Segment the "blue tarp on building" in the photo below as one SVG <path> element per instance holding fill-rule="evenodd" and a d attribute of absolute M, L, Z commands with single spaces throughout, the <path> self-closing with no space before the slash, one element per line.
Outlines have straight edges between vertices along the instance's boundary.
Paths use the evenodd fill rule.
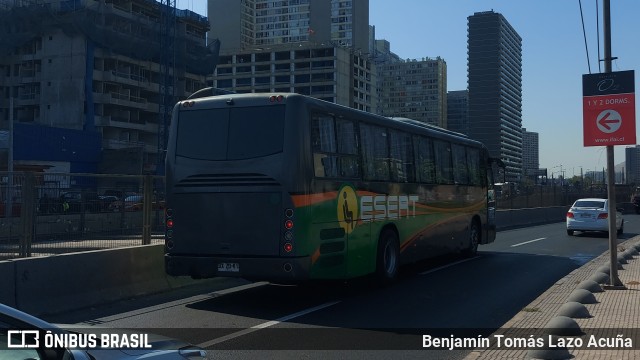
<path fill-rule="evenodd" d="M 97 132 L 67 129 L 20 123 L 14 123 L 14 160 L 21 161 L 46 161 L 69 162 L 71 172 L 97 172 L 98 164 L 101 160 L 101 134 Z M 0 148 L 8 148 L 8 132 L 3 130 L 0 134 Z"/>

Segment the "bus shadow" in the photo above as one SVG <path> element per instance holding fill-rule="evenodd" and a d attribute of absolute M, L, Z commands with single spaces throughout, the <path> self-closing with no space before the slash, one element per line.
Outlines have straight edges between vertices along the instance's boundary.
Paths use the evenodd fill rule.
<path fill-rule="evenodd" d="M 480 252 L 477 258 L 457 263 L 458 258 L 444 258 L 404 267 L 399 282 L 387 287 L 377 287 L 367 279 L 344 282 L 321 282 L 295 286 L 268 285 L 188 304 L 188 308 L 225 314 L 267 322 L 276 321 L 277 325 L 269 326 L 269 340 L 275 345 L 280 339 L 288 343 L 292 336 L 300 338 L 300 343 L 305 344 L 311 339 L 320 337 L 327 348 L 339 347 L 348 338 L 357 342 L 378 333 L 385 333 L 389 338 L 374 346 L 393 349 L 404 346 L 407 336 L 415 342 L 415 336 L 423 334 L 474 332 L 478 335 L 488 335 L 498 329 L 562 277 L 578 267 L 575 261 L 566 257 L 496 252 Z M 333 302 L 324 308 L 294 317 L 290 315 Z M 260 335 L 247 334 L 244 341 L 260 341 Z M 219 344 L 222 348 L 239 344 L 234 340 L 225 345 Z M 324 343 L 332 338 L 335 343 L 331 345 Z M 286 331 L 292 327 L 297 328 L 297 332 Z M 333 329 L 332 336 L 325 328 Z"/>

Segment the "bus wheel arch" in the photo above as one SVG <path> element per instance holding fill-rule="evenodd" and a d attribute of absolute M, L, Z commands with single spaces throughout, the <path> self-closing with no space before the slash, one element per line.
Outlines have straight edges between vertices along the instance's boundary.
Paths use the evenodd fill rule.
<path fill-rule="evenodd" d="M 481 222 L 479 218 L 476 214 L 471 220 L 469 225 L 468 236 L 468 240 L 469 244 L 467 248 L 463 252 L 465 256 L 471 257 L 477 254 L 478 247 L 482 242 Z"/>
<path fill-rule="evenodd" d="M 400 254 L 399 237 L 397 229 L 394 225 L 390 224 L 382 228 L 378 240 L 376 256 L 376 267 L 375 274 L 377 279 L 380 284 L 385 285 L 392 283 L 397 279 L 400 262 Z"/>

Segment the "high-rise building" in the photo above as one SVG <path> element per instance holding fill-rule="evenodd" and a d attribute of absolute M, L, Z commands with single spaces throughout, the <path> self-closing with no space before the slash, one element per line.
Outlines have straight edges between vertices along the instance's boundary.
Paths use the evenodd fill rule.
<path fill-rule="evenodd" d="M 476 13 L 468 18 L 468 79 L 469 101 L 469 137 L 484 143 L 490 151 L 491 156 L 502 159 L 506 167 L 505 174 L 507 181 L 518 181 L 523 173 L 522 149 L 522 39 L 501 13 L 490 11 Z"/>
<path fill-rule="evenodd" d="M 86 133 L 85 139 L 95 139 L 102 163 L 88 166 L 88 160 L 75 162 L 69 151 L 49 161 L 73 162 L 65 171 L 92 172 L 97 171 L 123 173 L 152 171 L 157 163 L 159 123 L 158 115 L 161 90 L 167 87 L 173 90 L 176 99 L 183 98 L 206 86 L 206 76 L 210 74 L 217 61 L 217 53 L 206 46 L 206 35 L 209 25 L 207 18 L 187 10 L 177 10 L 176 15 L 174 52 L 165 54 L 160 51 L 160 30 L 158 24 L 162 16 L 160 3 L 147 0 L 97 1 L 35 0 L 0 0 L 0 23 L 4 27 L 0 45 L 0 119 L 3 130 L 8 128 L 9 110 L 9 98 L 13 98 L 14 122 L 33 125 L 33 142 L 43 146 L 47 143 L 37 137 L 48 137 L 38 132 L 43 127 L 63 128 Z M 172 65 L 170 83 L 165 82 L 159 66 L 163 56 L 170 56 Z M 60 141 L 47 153 L 52 154 L 67 145 Z M 59 134 L 58 130 L 47 132 Z"/>
<path fill-rule="evenodd" d="M 213 87 L 240 92 L 294 92 L 315 97 L 368 112 L 374 112 L 377 100 L 376 87 L 376 68 L 369 49 L 374 32 L 369 25 L 368 0 L 349 1 L 327 0 L 282 0 L 278 1 L 254 0 L 239 1 L 235 0 L 209 0 L 210 27 L 209 36 L 221 40 L 220 60 L 212 82 Z M 215 9 L 224 9 L 223 13 Z"/>
<path fill-rule="evenodd" d="M 420 60 L 411 60 L 378 64 L 379 88 L 379 101 L 378 111 L 380 115 L 391 117 L 405 117 L 441 127 L 447 129 L 447 92 L 446 87 L 447 81 L 446 62 L 440 57 L 434 59 L 424 58 Z"/>
<path fill-rule="evenodd" d="M 449 91 L 447 94 L 447 125 L 448 129 L 457 132 L 467 135 L 469 134 L 469 126 L 468 103 L 469 95 L 468 90 L 461 90 L 457 91 Z"/>
<path fill-rule="evenodd" d="M 250 50 L 284 44 L 306 42 L 321 44 L 332 44 L 349 47 L 364 53 L 369 53 L 369 0 L 346 1 L 342 0 L 243 0 L 208 0 L 208 11 L 211 27 L 209 37 L 221 39 L 222 51 Z"/>
<path fill-rule="evenodd" d="M 531 179 L 535 181 L 539 173 L 539 134 L 536 132 L 530 132 L 523 128 L 522 131 L 522 146 L 523 148 L 522 152 L 524 176 Z"/>
<path fill-rule="evenodd" d="M 631 147 L 625 147 L 625 175 L 627 184 L 633 184 L 640 187 L 640 145 L 635 146 Z"/>
<path fill-rule="evenodd" d="M 374 112 L 377 97 L 375 92 L 376 68 L 368 56 L 362 55 L 346 47 L 303 43 L 296 45 L 283 45 L 271 48 L 252 51 L 238 52 L 225 51 L 220 53 L 220 60 L 215 72 L 212 86 L 240 93 L 255 92 L 293 92 L 318 98 L 368 112 Z"/>

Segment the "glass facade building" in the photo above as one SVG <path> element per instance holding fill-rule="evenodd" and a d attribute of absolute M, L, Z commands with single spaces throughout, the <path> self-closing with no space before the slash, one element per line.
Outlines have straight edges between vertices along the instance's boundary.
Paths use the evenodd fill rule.
<path fill-rule="evenodd" d="M 489 149 L 491 156 L 502 159 L 506 166 L 505 175 L 507 181 L 519 181 L 523 173 L 522 142 L 522 39 L 502 14 L 491 11 L 476 13 L 468 18 L 468 79 L 469 101 L 469 134 L 471 138 L 483 142 Z"/>

